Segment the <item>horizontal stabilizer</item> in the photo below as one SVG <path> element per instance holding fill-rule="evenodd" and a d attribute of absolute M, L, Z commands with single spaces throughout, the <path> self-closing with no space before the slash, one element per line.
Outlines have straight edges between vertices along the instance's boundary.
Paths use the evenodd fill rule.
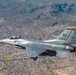
<path fill-rule="evenodd" d="M 62 50 L 57 50 L 56 53 L 57 51 L 57 56 L 60 58 L 66 58 L 70 55 L 70 51 Z"/>
<path fill-rule="evenodd" d="M 76 44 L 72 44 L 73 47 L 76 47 Z"/>

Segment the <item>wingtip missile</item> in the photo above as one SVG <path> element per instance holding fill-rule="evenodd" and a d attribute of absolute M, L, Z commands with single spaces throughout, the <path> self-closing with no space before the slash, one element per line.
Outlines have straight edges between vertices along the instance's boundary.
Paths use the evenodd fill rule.
<path fill-rule="evenodd" d="M 76 30 L 76 27 L 68 27 L 67 30 Z"/>

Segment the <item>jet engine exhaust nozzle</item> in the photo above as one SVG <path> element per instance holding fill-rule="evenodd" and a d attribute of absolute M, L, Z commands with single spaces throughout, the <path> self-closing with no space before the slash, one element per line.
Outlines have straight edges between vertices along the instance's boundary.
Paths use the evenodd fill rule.
<path fill-rule="evenodd" d="M 66 50 L 75 51 L 75 48 L 71 46 L 66 46 Z"/>

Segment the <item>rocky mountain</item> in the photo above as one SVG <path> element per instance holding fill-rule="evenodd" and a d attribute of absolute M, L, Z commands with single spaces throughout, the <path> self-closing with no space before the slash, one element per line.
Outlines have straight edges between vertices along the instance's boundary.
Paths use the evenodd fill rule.
<path fill-rule="evenodd" d="M 0 39 L 8 38 L 9 37 L 14 35 L 17 36 L 22 36 L 20 37 L 25 38 L 39 40 L 47 39 L 51 37 L 55 37 L 59 35 L 62 31 L 70 25 L 75 25 L 76 27 L 76 5 L 75 0 L 0 0 Z M 39 59 L 36 61 L 31 60 L 33 59 L 22 59 L 21 60 L 21 56 L 24 56 L 24 58 L 26 53 L 25 49 L 23 50 L 24 49 L 15 48 L 15 46 L 13 46 L 6 44 L 0 44 L 0 75 L 64 75 L 76 75 L 76 56 L 73 54 L 72 54 L 66 59 L 60 59 L 55 56 L 56 57 L 52 56 L 52 57 L 47 55 L 41 58 L 37 58 Z M 10 61 L 11 58 L 15 58 L 16 57 L 20 57 L 20 58 L 19 60 L 12 60 Z M 75 38 L 71 42 L 76 44 L 76 42 Z M 75 36 L 73 37 L 76 37 L 76 34 Z M 20 56 L 19 55 L 20 53 Z"/>
<path fill-rule="evenodd" d="M 74 0 L 70 1 L 72 0 L 0 0 L 0 4 L 1 4 L 5 5 L 9 3 L 20 2 L 27 2 L 40 3 L 46 3 L 44 4 L 53 3 L 76 3 L 76 1 Z"/>
<path fill-rule="evenodd" d="M 26 31 L 30 33 L 27 34 L 29 35 L 33 38 L 34 37 L 41 39 L 43 37 L 39 34 L 41 34 L 43 29 L 47 27 L 59 25 L 76 25 L 76 4 L 74 3 L 52 3 L 54 2 L 50 3 L 45 3 L 47 4 L 40 2 L 42 3 L 38 3 L 34 1 L 26 0 L 7 0 L 7 2 L 4 1 L 6 0 L 4 0 L 2 1 L 0 2 L 3 3 L 1 2 L 6 3 L 6 4 L 0 4 L 0 29 L 4 32 L 8 31 L 6 32 L 11 35 L 12 34 L 13 36 L 14 32 L 16 34 L 20 34 L 21 36 L 25 36 L 23 34 L 25 30 Z M 3 31 L 2 28 L 6 30 L 7 31 Z M 33 35 L 33 33 L 36 33 L 36 35 Z M 23 32 L 23 33 L 19 33 L 22 32 Z"/>
<path fill-rule="evenodd" d="M 44 23 L 44 25 L 52 25 L 61 24 L 65 23 L 72 22 L 76 21 L 76 11 L 75 7 L 76 9 L 76 4 L 70 3 L 71 4 L 65 3 L 55 3 L 47 4 L 39 3 L 41 4 L 38 3 L 26 2 L 22 0 L 22 2 L 18 1 L 20 2 L 14 2 L 10 4 L 9 2 L 6 6 L 4 5 L 0 5 L 0 17 L 8 17 L 15 18 L 19 17 L 25 19 L 26 18 L 30 18 L 31 21 L 32 19 L 31 23 L 32 21 Z"/>

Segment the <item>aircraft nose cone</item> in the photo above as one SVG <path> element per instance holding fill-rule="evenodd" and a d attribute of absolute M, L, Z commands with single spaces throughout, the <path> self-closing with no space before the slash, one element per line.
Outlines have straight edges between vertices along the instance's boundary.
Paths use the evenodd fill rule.
<path fill-rule="evenodd" d="M 0 42 L 3 42 L 3 40 L 0 40 Z"/>
<path fill-rule="evenodd" d="M 0 40 L 0 43 L 6 42 L 8 40 L 6 39 L 2 39 L 4 40 Z"/>

